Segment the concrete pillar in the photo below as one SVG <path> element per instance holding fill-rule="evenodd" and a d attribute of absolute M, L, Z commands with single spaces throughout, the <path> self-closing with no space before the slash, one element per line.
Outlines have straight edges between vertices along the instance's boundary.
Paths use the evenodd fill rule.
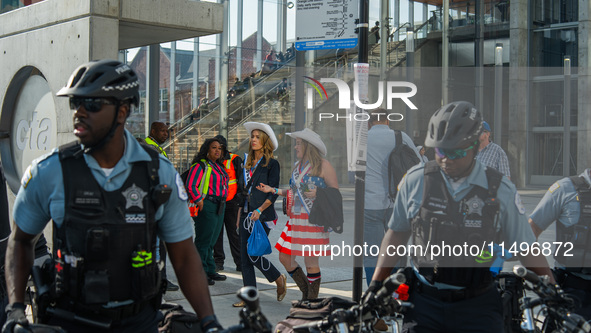
<path fill-rule="evenodd" d="M 528 23 L 531 18 L 528 17 L 528 0 L 512 0 L 510 8 L 510 46 L 509 95 L 508 117 L 503 116 L 504 119 L 512 119 L 508 122 L 508 133 L 502 136 L 508 135 L 509 140 L 506 146 L 502 145 L 506 152 L 509 160 L 511 173 L 511 179 L 517 187 L 523 187 L 530 181 L 525 177 L 528 173 L 526 160 L 528 147 L 522 143 L 527 142 L 527 123 L 528 101 L 528 73 L 527 68 L 528 64 L 527 60 L 528 50 L 524 45 L 528 45 Z M 503 138 L 495 138 L 495 141 L 500 144 Z"/>
<path fill-rule="evenodd" d="M 577 138 L 578 142 L 577 147 L 577 174 L 581 173 L 586 168 L 591 167 L 591 153 L 588 142 L 591 142 L 591 115 L 589 111 L 591 108 L 591 96 L 589 93 L 591 87 L 591 4 L 588 0 L 579 0 L 578 54 L 578 68 L 573 68 L 573 73 L 578 72 L 578 96 L 577 105 L 578 111 Z"/>

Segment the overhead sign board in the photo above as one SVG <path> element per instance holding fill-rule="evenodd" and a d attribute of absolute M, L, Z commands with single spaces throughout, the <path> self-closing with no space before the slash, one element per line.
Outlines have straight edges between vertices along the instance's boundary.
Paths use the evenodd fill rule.
<path fill-rule="evenodd" d="M 355 21 L 358 17 L 358 8 L 359 4 L 358 0 L 296 0 L 296 39 L 295 46 L 298 51 L 325 49 L 354 48 L 357 45 L 358 37 L 355 31 Z"/>

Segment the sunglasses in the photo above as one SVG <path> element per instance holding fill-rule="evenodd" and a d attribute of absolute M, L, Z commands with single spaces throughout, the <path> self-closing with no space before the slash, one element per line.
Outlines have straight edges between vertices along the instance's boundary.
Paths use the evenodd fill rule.
<path fill-rule="evenodd" d="M 475 147 L 475 144 L 463 149 L 451 149 L 435 148 L 435 151 L 438 157 L 443 158 L 447 158 L 451 160 L 459 159 L 464 157 L 466 156 L 468 151 L 469 151 Z"/>
<path fill-rule="evenodd" d="M 72 110 L 76 110 L 83 106 L 86 111 L 91 112 L 97 112 L 101 110 L 104 105 L 114 105 L 114 102 L 104 98 L 92 98 L 70 97 L 70 107 Z"/>

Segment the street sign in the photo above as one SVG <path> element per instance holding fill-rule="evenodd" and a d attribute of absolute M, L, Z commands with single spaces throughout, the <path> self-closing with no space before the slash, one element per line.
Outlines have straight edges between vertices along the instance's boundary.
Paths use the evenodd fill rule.
<path fill-rule="evenodd" d="M 295 46 L 297 50 L 302 51 L 308 50 L 352 48 L 357 45 L 358 37 L 355 31 L 355 21 L 358 17 L 358 0 L 296 0 L 296 39 Z"/>

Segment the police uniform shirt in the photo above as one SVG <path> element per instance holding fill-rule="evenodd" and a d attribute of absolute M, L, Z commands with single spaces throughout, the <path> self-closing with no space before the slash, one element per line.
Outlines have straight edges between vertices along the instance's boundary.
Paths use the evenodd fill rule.
<path fill-rule="evenodd" d="M 547 229 L 555 220 L 567 227 L 577 224 L 580 217 L 580 204 L 577 200 L 577 193 L 574 185 L 570 179 L 567 177 L 559 180 L 550 187 L 536 207 L 530 217 L 538 228 L 542 230 Z M 590 176 L 591 168 L 580 174 L 588 184 L 591 184 L 591 180 Z M 591 279 L 589 275 L 588 279 Z"/>
<path fill-rule="evenodd" d="M 504 176 L 497 192 L 497 198 L 500 204 L 499 217 L 500 228 L 502 233 L 501 241 L 505 241 L 505 248 L 508 249 L 514 242 L 518 247 L 522 242 L 532 244 L 536 239 L 528 223 L 524 208 L 519 195 L 514 185 Z M 396 232 L 411 232 L 410 222 L 419 212 L 423 196 L 424 170 L 424 164 L 419 164 L 409 170 L 405 178 L 401 181 L 392 216 L 389 222 L 389 228 Z M 486 167 L 480 162 L 476 160 L 473 170 L 463 183 L 454 190 L 446 176 L 441 170 L 446 187 L 454 200 L 459 201 L 476 185 L 488 189 L 488 184 L 485 172 Z"/>
<path fill-rule="evenodd" d="M 53 219 L 59 228 L 63 222 L 65 205 L 64 200 L 64 185 L 57 147 L 53 152 L 34 160 L 25 172 L 21 181 L 21 186 L 16 199 L 13 212 L 14 219 L 19 228 L 25 232 L 31 234 L 41 233 L 49 220 Z M 193 223 L 186 204 L 187 195 L 180 177 L 169 160 L 162 155 L 159 155 L 159 168 L 158 172 L 161 184 L 165 184 L 172 189 L 172 193 L 168 201 L 157 209 L 155 217 L 158 222 L 158 236 L 166 242 L 171 243 L 179 242 L 193 236 L 194 232 Z M 131 163 L 138 161 L 150 161 L 150 156 L 126 129 L 125 131 L 126 147 L 123 155 L 108 177 L 93 157 L 84 153 L 84 158 L 98 184 L 106 191 L 113 191 L 119 189 L 125 182 L 132 170 Z"/>

